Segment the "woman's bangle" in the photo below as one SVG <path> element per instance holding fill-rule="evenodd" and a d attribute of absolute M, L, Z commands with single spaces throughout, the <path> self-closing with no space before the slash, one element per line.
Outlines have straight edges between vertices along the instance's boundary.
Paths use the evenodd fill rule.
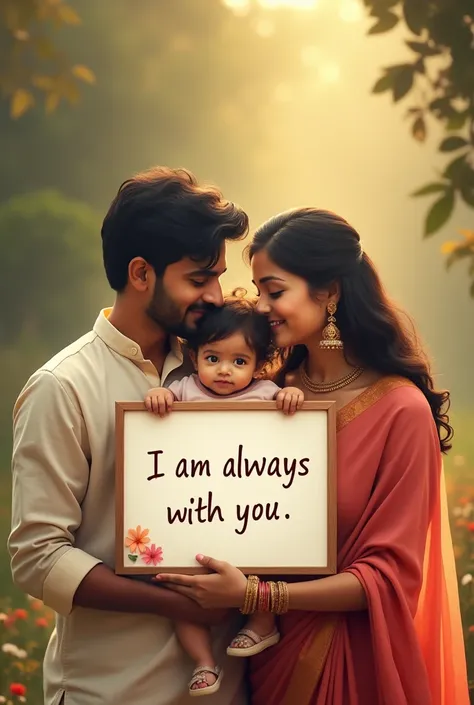
<path fill-rule="evenodd" d="M 252 575 L 248 577 L 243 607 L 241 609 L 241 613 L 247 615 L 252 614 L 257 611 L 262 612 L 271 612 L 277 615 L 285 614 L 289 608 L 289 593 L 288 584 L 282 581 L 274 582 L 261 582 L 257 576 Z"/>
<path fill-rule="evenodd" d="M 243 607 L 241 609 L 242 614 L 248 615 L 254 613 L 257 609 L 259 593 L 259 584 L 260 582 L 258 577 L 253 575 L 248 576 L 246 589 Z"/>

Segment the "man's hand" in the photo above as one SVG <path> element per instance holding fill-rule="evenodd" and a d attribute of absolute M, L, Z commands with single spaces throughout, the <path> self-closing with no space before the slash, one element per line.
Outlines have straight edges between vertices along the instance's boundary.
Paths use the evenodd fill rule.
<path fill-rule="evenodd" d="M 103 564 L 98 564 L 85 577 L 77 589 L 74 598 L 74 605 L 85 608 L 121 612 L 155 614 L 176 621 L 180 619 L 202 625 L 209 626 L 218 624 L 225 620 L 228 614 L 227 610 L 221 609 L 203 609 L 194 600 L 152 583 L 118 576 L 109 568 Z"/>

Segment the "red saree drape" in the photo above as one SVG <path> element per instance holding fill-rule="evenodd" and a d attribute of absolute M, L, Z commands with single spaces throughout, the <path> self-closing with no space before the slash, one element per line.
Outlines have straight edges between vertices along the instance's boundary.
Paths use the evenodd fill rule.
<path fill-rule="evenodd" d="M 449 527 L 439 442 L 430 409 L 422 393 L 407 380 L 392 377 L 383 379 L 371 386 L 338 414 L 338 571 L 351 571 L 362 583 L 368 599 L 368 610 L 364 612 L 333 614 L 310 612 L 290 612 L 281 619 L 282 641 L 251 660 L 252 705 L 469 705 L 466 670 L 454 560 Z"/>

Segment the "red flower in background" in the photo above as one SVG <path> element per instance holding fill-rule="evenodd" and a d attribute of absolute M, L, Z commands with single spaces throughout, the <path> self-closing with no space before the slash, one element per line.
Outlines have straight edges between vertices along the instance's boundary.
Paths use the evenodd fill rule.
<path fill-rule="evenodd" d="M 10 686 L 10 692 L 12 695 L 21 696 L 25 696 L 27 691 L 27 689 L 25 685 L 18 683 L 11 683 Z"/>
<path fill-rule="evenodd" d="M 467 525 L 467 527 L 469 531 L 474 533 L 474 522 L 469 522 Z"/>
<path fill-rule="evenodd" d="M 49 627 L 48 626 L 48 621 L 46 618 L 42 617 L 38 618 L 37 618 L 35 622 L 36 626 L 43 628 Z"/>
<path fill-rule="evenodd" d="M 16 619 L 22 620 L 26 620 L 28 616 L 28 614 L 26 610 L 22 608 L 17 608 L 19 609 L 15 609 L 14 613 L 13 613 Z"/>

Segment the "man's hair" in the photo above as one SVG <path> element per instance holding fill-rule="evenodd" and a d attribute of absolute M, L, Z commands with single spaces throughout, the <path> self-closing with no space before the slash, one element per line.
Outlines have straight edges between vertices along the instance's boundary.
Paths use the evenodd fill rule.
<path fill-rule="evenodd" d="M 162 275 L 168 266 L 186 257 L 206 263 L 211 268 L 217 261 L 224 240 L 240 240 L 248 233 L 248 216 L 240 207 L 224 199 L 222 193 L 214 186 L 199 186 L 194 175 L 187 170 L 157 167 L 138 174 L 124 182 L 119 189 L 104 220 L 101 232 L 104 266 L 110 287 L 120 293 L 127 284 L 129 262 L 136 257 L 142 257 L 152 266 L 158 277 Z"/>

